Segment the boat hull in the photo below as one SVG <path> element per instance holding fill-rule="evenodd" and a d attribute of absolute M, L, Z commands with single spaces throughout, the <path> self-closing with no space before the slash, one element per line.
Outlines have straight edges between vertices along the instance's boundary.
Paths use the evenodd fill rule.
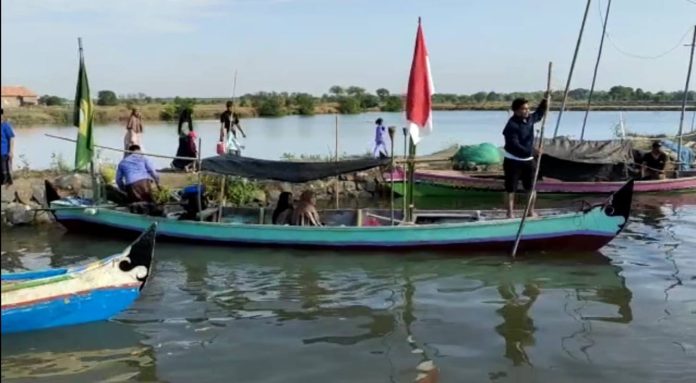
<path fill-rule="evenodd" d="M 158 235 L 161 239 L 211 245 L 341 249 L 397 250 L 410 249 L 453 249 L 461 253 L 485 251 L 509 251 L 514 241 L 520 224 L 519 219 L 484 220 L 472 222 L 385 226 L 341 226 L 307 227 L 271 225 L 216 223 L 178 220 L 134 214 L 107 208 L 79 207 L 65 201 L 56 201 L 52 203 L 58 221 L 70 230 L 78 232 L 95 232 L 110 234 L 126 234 L 141 230 L 154 222 L 158 223 Z M 609 242 L 622 230 L 628 218 L 632 196 L 632 181 L 615 194 L 610 204 L 598 205 L 584 211 L 528 219 L 523 232 L 520 247 L 521 251 L 548 250 L 597 250 Z"/>
<path fill-rule="evenodd" d="M 470 174 L 465 174 L 455 171 L 420 171 L 415 174 L 414 196 L 425 197 L 450 197 L 459 196 L 464 193 L 468 195 L 477 194 L 484 196 L 490 192 L 505 192 L 503 178 L 491 177 L 481 177 Z M 621 187 L 625 182 L 569 182 L 540 180 L 537 184 L 536 189 L 538 193 L 566 195 L 608 194 Z M 642 181 L 635 181 L 634 193 L 644 194 L 649 193 L 696 193 L 696 176 L 673 179 Z M 403 195 L 404 183 L 394 181 L 394 192 Z"/>
<path fill-rule="evenodd" d="M 70 268 L 8 274 L 2 274 L 2 312 L 1 329 L 3 334 L 65 326 L 109 319 L 127 308 L 137 299 L 151 272 L 155 237 L 155 228 L 151 224 L 138 239 L 121 253 L 89 264 Z"/>

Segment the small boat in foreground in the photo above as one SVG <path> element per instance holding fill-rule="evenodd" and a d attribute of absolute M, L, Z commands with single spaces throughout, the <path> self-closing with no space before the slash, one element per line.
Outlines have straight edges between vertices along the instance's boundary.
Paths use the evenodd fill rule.
<path fill-rule="evenodd" d="M 152 270 L 156 232 L 156 224 L 149 224 L 140 236 L 121 253 L 85 265 L 47 270 L 2 274 L 1 279 L 1 293 L 2 301 L 1 330 L 3 334 L 78 324 L 109 319 L 127 308 L 138 298 L 150 275 Z"/>

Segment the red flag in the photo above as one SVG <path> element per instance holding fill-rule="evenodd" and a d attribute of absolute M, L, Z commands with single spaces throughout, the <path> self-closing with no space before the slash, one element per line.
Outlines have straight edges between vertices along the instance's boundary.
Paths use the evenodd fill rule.
<path fill-rule="evenodd" d="M 432 131 L 432 122 L 431 97 L 434 92 L 427 50 L 419 17 L 419 22 L 416 39 L 413 59 L 410 73 L 407 97 L 406 115 L 409 123 L 409 130 L 412 140 L 416 144 L 420 141 L 422 137 L 428 134 Z"/>

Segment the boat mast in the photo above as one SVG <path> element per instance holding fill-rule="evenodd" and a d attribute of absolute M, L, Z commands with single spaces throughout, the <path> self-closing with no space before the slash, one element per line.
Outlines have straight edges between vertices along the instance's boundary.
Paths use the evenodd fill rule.
<path fill-rule="evenodd" d="M 586 6 L 582 22 L 571 65 L 565 88 L 561 106 L 555 128 L 553 137 L 556 138 L 557 136 L 560 124 L 567 100 L 570 85 L 577 57 L 585 27 L 588 14 L 591 3 L 591 0 L 588 0 Z"/>
<path fill-rule="evenodd" d="M 692 38 L 691 47 L 690 57 L 686 80 L 683 97 L 680 118 L 680 123 L 678 137 L 678 143 L 677 160 L 678 164 L 677 171 L 677 176 L 679 175 L 679 171 L 681 167 L 681 153 L 683 138 L 683 131 L 684 119 L 686 110 L 686 106 L 688 98 L 688 91 L 694 56 L 694 49 L 696 46 L 696 25 L 694 25 L 694 30 Z"/>
<path fill-rule="evenodd" d="M 587 105 L 583 121 L 581 132 L 580 141 L 582 142 L 584 139 L 584 135 L 587 121 L 589 113 L 591 107 L 591 103 L 596 81 L 598 70 L 599 65 L 602 53 L 604 41 L 606 35 L 606 31 L 610 10 L 611 4 L 611 0 L 608 0 L 606 12 L 605 17 L 603 24 L 603 28 L 597 57 L 594 69 L 593 77 L 588 97 Z"/>

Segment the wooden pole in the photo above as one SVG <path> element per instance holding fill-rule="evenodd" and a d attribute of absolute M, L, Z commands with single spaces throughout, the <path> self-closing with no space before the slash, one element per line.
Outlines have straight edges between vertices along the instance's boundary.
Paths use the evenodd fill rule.
<path fill-rule="evenodd" d="M 394 169 L 395 165 L 394 156 L 394 139 L 396 127 L 392 126 L 388 128 L 388 133 L 390 138 L 391 150 L 391 158 L 390 171 L 391 175 L 390 179 L 391 181 L 390 202 L 391 224 L 393 227 L 395 222 L 394 201 Z"/>
<path fill-rule="evenodd" d="M 140 155 L 158 158 L 171 159 L 178 159 L 190 161 L 196 161 L 199 159 L 196 157 L 183 157 L 171 156 L 141 152 Z M 122 153 L 132 153 L 131 151 L 100 145 L 94 145 L 94 147 L 102 149 Z M 76 140 L 70 138 L 58 136 L 50 134 L 45 134 L 45 136 L 52 138 L 70 142 L 76 142 Z M 200 147 L 199 150 L 200 153 Z"/>
<path fill-rule="evenodd" d="M 604 41 L 606 34 L 606 30 L 612 1 L 608 0 L 606 12 L 603 24 L 603 28 L 597 57 L 594 69 L 593 77 L 590 90 L 589 92 L 587 105 L 583 121 L 581 132 L 580 141 L 583 141 L 584 139 L 585 130 L 587 121 L 591 106 L 592 98 L 596 82 L 597 74 L 600 61 L 602 53 Z"/>
<path fill-rule="evenodd" d="M 407 219 L 407 172 L 402 175 L 402 206 L 403 210 L 402 215 L 402 221 Z M 408 158 L 407 157 L 408 151 L 408 130 L 406 127 L 402 128 L 404 139 L 404 159 Z"/>
<path fill-rule="evenodd" d="M 688 98 L 688 93 L 689 85 L 693 62 L 694 56 L 694 49 L 696 46 L 696 25 L 695 25 L 692 39 L 690 57 L 686 80 L 685 86 L 680 117 L 680 121 L 678 137 L 677 166 L 677 176 L 678 178 L 681 165 L 681 152 L 683 140 L 683 131 L 684 119 L 686 110 L 686 106 Z"/>
<path fill-rule="evenodd" d="M 514 245 L 511 254 L 512 258 L 515 259 L 522 233 L 531 205 L 534 200 L 536 194 L 535 190 L 540 168 L 542 156 L 544 131 L 545 126 L 550 109 L 551 99 L 551 86 L 552 66 L 552 62 L 549 62 L 548 66 L 547 83 L 547 91 L 548 95 L 547 106 L 547 111 L 543 117 L 540 131 L 538 149 L 538 157 L 536 165 L 530 194 L 522 217 L 521 218 Z"/>
<path fill-rule="evenodd" d="M 198 211 L 199 221 L 202 221 L 203 216 L 202 213 L 202 182 L 201 159 L 201 150 L 202 146 L 201 145 L 202 141 L 200 137 L 198 140 L 198 154 L 197 158 L 198 168 L 197 181 L 198 179 L 198 194 L 197 199 Z"/>
<path fill-rule="evenodd" d="M 416 146 L 412 139 L 409 136 L 409 153 L 408 176 L 408 222 L 413 222 L 414 204 L 414 185 L 415 179 L 414 175 L 415 171 L 415 166 Z"/>
<path fill-rule="evenodd" d="M 334 147 L 335 153 L 335 162 L 338 163 L 339 159 L 338 151 L 339 149 L 339 129 L 338 114 L 335 114 L 335 149 Z M 340 183 L 340 176 L 336 176 L 336 184 L 334 189 L 335 195 L 335 209 L 339 209 L 339 205 Z"/>
<path fill-rule="evenodd" d="M 574 73 L 574 69 L 584 30 L 590 6 L 592 0 L 587 0 L 586 7 L 576 45 L 564 92 L 562 103 L 556 123 L 554 134 L 554 138 L 557 136 L 560 124 L 565 107 L 573 73 Z"/>

